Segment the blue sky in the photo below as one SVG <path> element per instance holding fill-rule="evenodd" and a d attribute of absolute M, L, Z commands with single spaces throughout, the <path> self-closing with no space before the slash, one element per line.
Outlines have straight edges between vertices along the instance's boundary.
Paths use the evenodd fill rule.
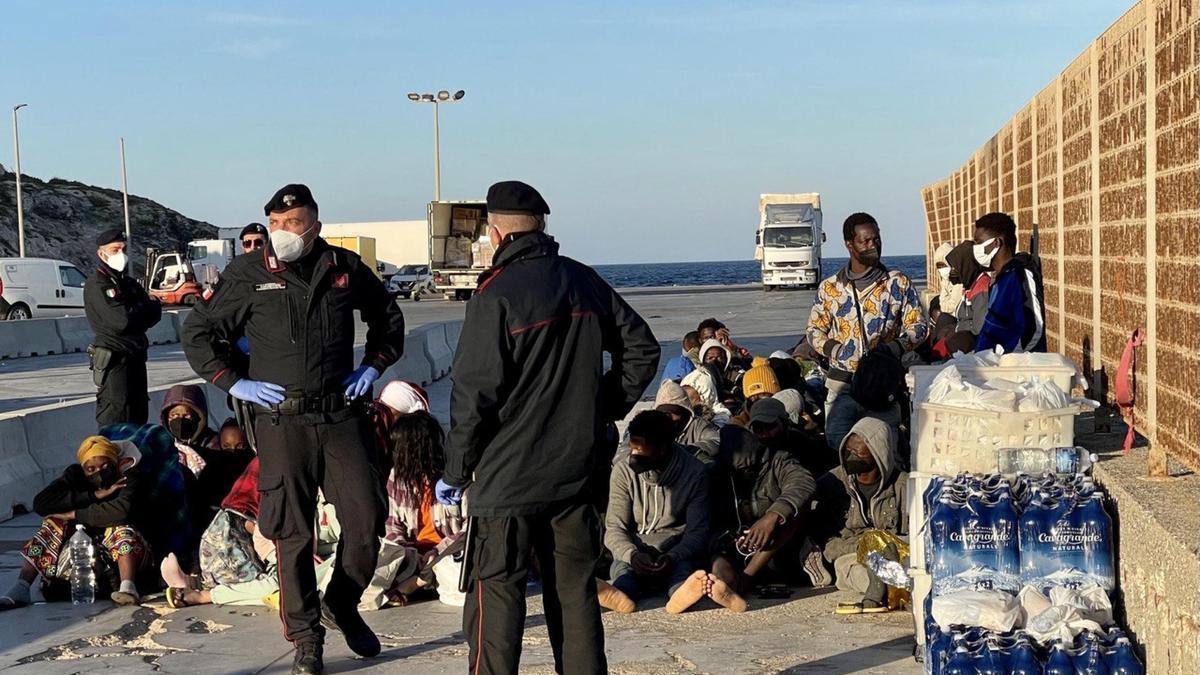
<path fill-rule="evenodd" d="M 918 189 L 957 166 L 1132 4 L 1132 0 L 960 0 L 778 2 L 534 3 L 292 2 L 251 3 L 20 3 L 6 8 L 0 31 L 0 104 L 30 103 L 20 114 L 23 171 L 119 187 L 118 136 L 126 137 L 130 190 L 222 227 L 261 219 L 261 206 L 280 185 L 297 180 L 312 186 L 326 222 L 422 218 L 432 193 L 432 110 L 406 100 L 407 91 L 467 90 L 463 103 L 442 109 L 443 198 L 477 198 L 496 180 L 518 178 L 538 186 L 551 206 L 550 228 L 568 254 L 591 263 L 748 259 L 752 254 L 759 192 L 820 191 L 827 224 L 836 227 L 849 212 L 866 209 L 881 221 L 887 255 L 923 253 L 924 221 Z M 12 169 L 11 132 L 0 133 L 0 162 Z M 844 255 L 840 242 L 826 255 Z"/>

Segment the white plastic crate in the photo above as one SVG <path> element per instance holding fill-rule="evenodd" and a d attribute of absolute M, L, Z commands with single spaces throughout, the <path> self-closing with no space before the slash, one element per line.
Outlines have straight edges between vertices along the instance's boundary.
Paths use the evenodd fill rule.
<path fill-rule="evenodd" d="M 925 608 L 926 599 L 930 595 L 932 587 L 932 579 L 930 575 L 917 569 L 910 569 L 909 573 L 913 581 L 913 587 L 911 592 L 915 634 L 918 647 L 923 650 L 926 641 L 925 628 L 926 613 Z"/>
<path fill-rule="evenodd" d="M 976 410 L 931 403 L 915 403 L 910 438 L 913 456 L 913 469 L 918 472 L 952 476 L 962 472 L 983 473 L 998 473 L 998 450 L 1010 447 L 1054 448 L 1074 445 L 1074 418 L 1081 408 L 1077 405 L 1051 411 L 1007 412 Z"/>
<path fill-rule="evenodd" d="M 1021 383 L 1029 381 L 1036 377 L 1043 381 L 1052 381 L 1069 396 L 1073 387 L 1076 373 L 1074 366 L 1066 365 L 1042 366 L 969 366 L 959 365 L 949 362 L 937 365 L 910 367 L 906 378 L 913 402 L 924 401 L 928 389 L 937 375 L 945 368 L 951 365 L 956 365 L 963 379 L 983 382 L 992 379 L 998 379 Z"/>
<path fill-rule="evenodd" d="M 925 536 L 924 527 L 928 517 L 923 500 L 924 493 L 936 475 L 914 471 L 908 474 L 905 499 L 908 516 L 909 561 L 910 567 L 928 574 L 928 563 L 925 557 Z"/>

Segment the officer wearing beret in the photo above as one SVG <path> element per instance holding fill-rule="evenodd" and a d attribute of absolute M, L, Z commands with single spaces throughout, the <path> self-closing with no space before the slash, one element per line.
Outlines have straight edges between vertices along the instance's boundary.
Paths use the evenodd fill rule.
<path fill-rule="evenodd" d="M 404 316 L 373 272 L 354 252 L 330 245 L 321 238 L 317 204 L 307 186 L 292 184 L 280 189 L 264 207 L 269 220 L 269 245 L 257 255 L 239 255 L 226 267 L 209 301 L 196 307 L 184 325 L 182 343 L 193 370 L 237 399 L 253 404 L 256 416 L 253 423 L 260 460 L 260 531 L 277 545 L 282 617 L 286 635 L 296 646 L 292 673 L 322 673 L 325 626 L 341 631 L 349 647 L 360 656 L 376 656 L 381 643 L 357 612 L 357 605 L 374 572 L 386 509 L 366 412 L 373 381 L 403 354 Z M 314 521 L 318 487 L 336 508 L 342 528 L 332 577 L 322 602 L 318 593 L 312 557 Z M 236 335 L 245 335 L 250 346 L 247 370 L 239 371 L 222 345 Z M 354 313 L 357 309 L 368 328 L 364 356 L 357 366 L 354 362 Z"/>
<path fill-rule="evenodd" d="M 88 348 L 94 380 L 98 388 L 96 418 L 99 427 L 121 422 L 145 424 L 148 418 L 148 387 L 146 366 L 148 346 L 147 330 L 159 322 L 162 314 L 161 303 L 149 296 L 141 284 L 127 274 L 128 260 L 125 235 L 121 229 L 109 229 L 100 233 L 96 239 L 98 264 L 91 272 L 84 286 L 85 312 L 94 335 L 93 343 Z"/>
<path fill-rule="evenodd" d="M 243 253 L 249 253 L 260 251 L 266 244 L 269 236 L 267 228 L 261 223 L 254 222 L 247 225 L 241 230 L 239 237 Z"/>
<path fill-rule="evenodd" d="M 590 488 L 598 471 L 606 476 L 611 458 L 603 456 L 601 439 L 606 424 L 625 416 L 657 373 L 660 346 L 644 320 L 591 268 L 559 254 L 559 245 L 544 232 L 548 206 L 535 189 L 517 180 L 493 184 L 487 195 L 489 236 L 497 251 L 469 304 L 453 364 L 452 417 L 444 476 L 434 491 L 439 502 L 454 503 L 468 493 L 468 592 L 463 623 L 469 645 L 472 673 L 517 673 L 525 618 L 525 591 L 531 552 L 538 557 L 548 627 L 558 673 L 603 673 L 607 670 L 594 574 L 600 550 L 600 525 Z M 611 355 L 611 368 L 604 373 L 604 353 Z"/>

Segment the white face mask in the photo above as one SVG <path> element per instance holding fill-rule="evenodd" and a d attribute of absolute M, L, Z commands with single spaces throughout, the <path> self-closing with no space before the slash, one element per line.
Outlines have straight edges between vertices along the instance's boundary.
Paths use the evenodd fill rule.
<path fill-rule="evenodd" d="M 275 254 L 281 262 L 292 262 L 302 257 L 309 247 L 303 236 L 281 229 L 270 233 L 271 244 Z M 304 232 L 309 233 L 311 229 Z"/>
<path fill-rule="evenodd" d="M 998 246 L 989 252 L 984 251 L 998 239 L 994 237 L 983 242 L 973 245 L 973 256 L 977 263 L 985 268 L 989 268 L 993 260 L 999 249 Z"/>
<path fill-rule="evenodd" d="M 110 268 L 118 272 L 123 272 L 128 264 L 128 260 L 126 254 L 123 252 L 118 252 L 110 255 L 105 262 Z"/>
<path fill-rule="evenodd" d="M 950 271 L 951 271 L 949 267 L 940 267 L 942 268 L 937 268 L 937 272 L 940 278 L 945 282 L 949 283 Z"/>

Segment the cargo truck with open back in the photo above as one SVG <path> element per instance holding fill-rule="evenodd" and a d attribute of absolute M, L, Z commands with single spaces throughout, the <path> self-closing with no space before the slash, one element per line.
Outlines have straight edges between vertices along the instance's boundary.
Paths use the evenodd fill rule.
<path fill-rule="evenodd" d="M 763 290 L 770 291 L 783 286 L 797 286 L 815 288 L 821 279 L 821 245 L 825 240 L 822 225 L 820 198 L 819 193 L 801 193 L 797 194 L 760 194 L 760 220 L 756 236 L 755 259 L 761 263 Z"/>
<path fill-rule="evenodd" d="M 431 268 L 435 292 L 442 294 L 448 299 L 468 300 L 477 286 L 480 274 L 491 266 L 494 249 L 488 237 L 486 201 L 433 201 L 428 204 L 429 240 Z"/>

